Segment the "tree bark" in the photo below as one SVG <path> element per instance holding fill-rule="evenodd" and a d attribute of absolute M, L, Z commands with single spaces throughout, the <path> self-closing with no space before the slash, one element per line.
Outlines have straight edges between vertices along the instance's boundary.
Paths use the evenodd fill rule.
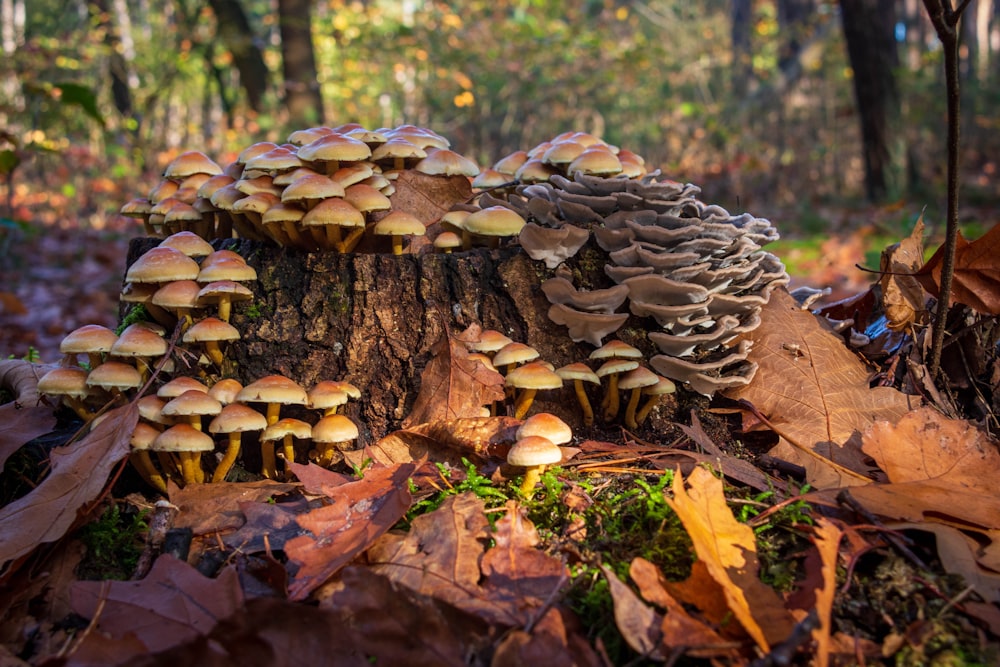
<path fill-rule="evenodd" d="M 125 57 L 119 25 L 113 20 L 113 11 L 107 0 L 94 0 L 88 5 L 95 21 L 103 33 L 103 40 L 107 50 L 108 74 L 110 78 L 112 97 L 115 107 L 124 119 L 133 116 L 133 103 L 128 73 L 129 65 Z"/>
<path fill-rule="evenodd" d="M 241 85 L 246 93 L 248 106 L 255 112 L 261 111 L 264 96 L 268 86 L 268 71 L 261 51 L 257 44 L 245 12 L 238 0 L 209 0 L 209 4 L 216 16 L 218 36 L 232 54 L 234 63 L 240 75 Z"/>
<path fill-rule="evenodd" d="M 280 34 L 282 45 L 282 60 L 284 84 L 284 103 L 289 115 L 289 122 L 292 127 L 298 129 L 324 125 L 323 103 L 317 75 L 311 29 L 311 0 L 278 0 Z"/>
<path fill-rule="evenodd" d="M 895 39 L 895 0 L 841 0 L 841 17 L 849 59 L 853 72 L 854 89 L 863 143 L 863 160 L 865 168 L 865 189 L 868 200 L 878 202 L 897 197 L 904 187 L 905 161 L 905 150 L 901 132 L 901 106 L 894 70 L 899 64 Z"/>
<path fill-rule="evenodd" d="M 733 94 L 738 97 L 744 97 L 749 90 L 753 74 L 752 57 L 752 43 L 751 38 L 753 25 L 752 16 L 752 0 L 731 0 L 730 19 L 732 62 L 732 84 Z"/>
<path fill-rule="evenodd" d="M 223 374 L 246 384 L 269 374 L 282 373 L 308 388 L 320 380 L 349 380 L 363 392 L 361 400 L 348 403 L 346 413 L 360 427 L 362 443 L 371 443 L 397 428 L 410 411 L 421 387 L 421 374 L 433 355 L 433 350 L 446 334 L 457 334 L 474 322 L 536 348 L 543 359 L 558 367 L 577 361 L 586 362 L 593 346 L 571 341 L 565 329 L 548 319 L 549 304 L 538 285 L 553 274 L 517 247 L 494 250 L 482 249 L 456 254 L 395 255 L 367 253 L 305 253 L 241 239 L 215 242 L 216 246 L 236 250 L 257 270 L 258 280 L 248 285 L 254 292 L 253 306 L 235 305 L 231 320 L 243 338 L 229 346 Z M 620 424 L 597 424 L 588 435 L 571 383 L 559 390 L 539 391 L 532 412 L 549 411 L 561 417 L 579 434 L 602 439 L 620 437 Z M 589 245 L 567 263 L 584 283 L 595 288 L 612 284 L 604 273 L 605 254 Z M 615 336 L 643 350 L 648 356 L 655 353 L 640 319 L 632 315 Z M 689 418 L 675 413 L 677 402 L 667 401 L 669 408 L 654 413 L 639 431 L 653 438 L 672 428 L 669 421 Z M 159 240 L 136 239 L 130 249 L 130 263 Z M 592 404 L 599 406 L 602 388 L 587 386 Z M 193 374 L 193 370 L 178 369 L 177 374 Z M 600 435 L 606 427 L 615 434 Z"/>

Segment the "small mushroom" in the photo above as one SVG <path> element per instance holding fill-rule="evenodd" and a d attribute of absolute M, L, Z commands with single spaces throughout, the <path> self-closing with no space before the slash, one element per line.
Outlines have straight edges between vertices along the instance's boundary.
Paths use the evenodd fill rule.
<path fill-rule="evenodd" d="M 240 339 L 239 331 L 228 323 L 214 317 L 208 317 L 195 324 L 183 334 L 182 340 L 186 343 L 199 343 L 203 345 L 207 356 L 216 366 L 221 368 L 225 359 L 224 355 L 220 347 L 221 342 L 231 341 Z"/>
<path fill-rule="evenodd" d="M 204 473 L 201 467 L 201 452 L 212 451 L 215 445 L 213 439 L 208 435 L 197 430 L 187 423 L 182 423 L 172 426 L 158 435 L 149 446 L 151 451 L 172 452 L 177 453 L 181 461 L 182 477 L 186 485 L 199 483 L 198 478 L 204 479 Z"/>
<path fill-rule="evenodd" d="M 357 426 L 346 416 L 339 414 L 331 414 L 323 417 L 315 425 L 312 430 L 312 439 L 316 447 L 317 464 L 326 467 L 333 463 L 333 453 L 339 449 L 346 448 L 350 442 L 358 438 L 359 434 Z"/>
<path fill-rule="evenodd" d="M 402 241 L 404 236 L 422 236 L 427 232 L 424 223 L 414 216 L 401 210 L 391 212 L 377 223 L 374 228 L 375 235 L 390 236 L 392 243 L 392 251 L 394 255 L 401 255 L 403 251 Z"/>
<path fill-rule="evenodd" d="M 638 426 L 636 414 L 642 390 L 657 384 L 660 378 L 654 373 L 641 365 L 619 376 L 618 387 L 631 392 L 625 415 L 625 426 L 631 430 L 636 430 Z"/>
<path fill-rule="evenodd" d="M 521 438 L 513 445 L 508 454 L 507 463 L 514 466 L 527 468 L 523 482 L 520 488 L 521 494 L 527 498 L 531 498 L 535 486 L 538 482 L 547 465 L 558 463 L 562 460 L 562 452 L 559 447 L 546 438 L 535 435 Z"/>
<path fill-rule="evenodd" d="M 223 482 L 238 457 L 241 447 L 241 434 L 245 432 L 260 431 L 267 427 L 266 417 L 250 407 L 237 403 L 230 403 L 222 408 L 218 415 L 213 419 L 208 428 L 209 432 L 215 434 L 226 434 L 228 439 L 226 451 L 215 470 L 212 477 L 212 483 Z"/>
<path fill-rule="evenodd" d="M 665 395 L 674 393 L 676 390 L 675 384 L 667 378 L 659 377 L 656 384 L 644 388 L 642 394 L 648 397 L 646 401 L 636 414 L 635 419 L 636 424 L 641 426 L 643 422 L 647 419 L 652 410 L 657 406 Z"/>
<path fill-rule="evenodd" d="M 87 382 L 88 371 L 78 368 L 53 368 L 38 380 L 37 387 L 38 393 L 55 397 L 61 397 L 63 403 L 69 407 L 86 422 L 90 422 L 94 415 L 88 410 L 84 400 L 93 393 Z"/>
<path fill-rule="evenodd" d="M 586 381 L 600 386 L 600 377 L 588 366 L 580 362 L 576 362 L 559 368 L 555 372 L 564 380 L 573 380 L 575 393 L 583 415 L 584 426 L 592 426 L 594 419 L 593 410 L 583 385 Z"/>
<path fill-rule="evenodd" d="M 90 324 L 79 327 L 68 334 L 60 342 L 60 352 L 67 355 L 71 355 L 76 363 L 76 356 L 80 354 L 87 354 L 91 370 L 103 362 L 103 354 L 108 353 L 119 337 L 110 329 L 100 325 Z"/>
<path fill-rule="evenodd" d="M 133 466 L 146 483 L 161 493 L 167 494 L 166 480 L 153 463 L 149 453 L 150 445 L 161 432 L 144 422 L 138 422 L 130 440 L 131 450 L 129 458 Z"/>
<path fill-rule="evenodd" d="M 273 448 L 275 441 L 281 440 L 286 474 L 286 478 L 289 470 L 289 465 L 295 461 L 294 439 L 305 440 L 311 437 L 312 427 L 306 422 L 293 418 L 284 418 L 266 427 L 261 439 L 263 443 L 270 443 Z"/>
<path fill-rule="evenodd" d="M 550 370 L 542 363 L 536 361 L 515 368 L 509 371 L 505 378 L 506 386 L 522 390 L 515 400 L 514 411 L 514 417 L 522 420 L 529 410 L 538 390 L 551 389 L 557 389 L 562 387 L 562 379 L 554 371 Z"/>
<path fill-rule="evenodd" d="M 280 409 L 282 405 L 304 405 L 308 403 L 308 396 L 305 389 L 292 380 L 280 375 L 270 375 L 260 379 L 246 386 L 237 396 L 237 400 L 241 402 L 262 402 L 267 404 L 266 417 L 269 426 L 280 420 Z M 262 462 L 262 475 L 269 479 L 274 479 L 277 475 L 273 441 L 261 442 Z"/>

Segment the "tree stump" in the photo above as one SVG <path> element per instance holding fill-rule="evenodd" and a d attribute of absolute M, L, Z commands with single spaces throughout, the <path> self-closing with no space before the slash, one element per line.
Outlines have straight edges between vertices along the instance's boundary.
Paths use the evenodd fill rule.
<path fill-rule="evenodd" d="M 257 270 L 258 280 L 250 285 L 255 300 L 234 306 L 231 322 L 241 333 L 243 339 L 229 346 L 223 375 L 234 377 L 246 384 L 268 374 L 281 373 L 308 387 L 321 380 L 349 380 L 362 391 L 362 400 L 349 402 L 345 413 L 359 425 L 362 444 L 373 442 L 398 427 L 409 412 L 420 389 L 422 371 L 432 357 L 432 349 L 448 334 L 455 335 L 475 322 L 538 349 L 542 359 L 557 367 L 586 359 L 594 347 L 571 341 L 564 327 L 555 324 L 546 316 L 550 305 L 538 286 L 554 272 L 532 259 L 518 246 L 443 254 L 308 253 L 242 239 L 215 241 L 214 246 L 237 251 Z M 590 243 L 567 263 L 580 284 L 590 289 L 612 285 L 604 273 L 605 255 Z M 582 434 L 582 419 L 571 383 L 560 390 L 539 393 L 533 410 L 556 413 Z M 632 315 L 616 336 L 648 353 L 653 352 L 641 319 Z M 134 239 L 128 264 L 157 243 L 157 239 Z M 655 414 L 644 429 L 662 430 L 673 414 Z M 603 390 L 591 385 L 588 389 L 592 402 L 599 404 Z M 604 425 L 598 424 L 590 437 L 598 437 Z"/>

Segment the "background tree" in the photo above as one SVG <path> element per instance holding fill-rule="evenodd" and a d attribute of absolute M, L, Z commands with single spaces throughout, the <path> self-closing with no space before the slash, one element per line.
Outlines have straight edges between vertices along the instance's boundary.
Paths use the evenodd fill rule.
<path fill-rule="evenodd" d="M 317 75 L 312 36 L 311 8 L 312 0 L 278 0 L 278 5 L 281 45 L 284 103 L 289 116 L 289 123 L 300 128 L 322 125 L 324 121 L 323 101 Z"/>

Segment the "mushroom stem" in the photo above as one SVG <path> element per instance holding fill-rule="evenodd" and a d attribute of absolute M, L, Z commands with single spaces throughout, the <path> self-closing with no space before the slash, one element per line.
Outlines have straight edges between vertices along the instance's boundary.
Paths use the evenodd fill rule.
<path fill-rule="evenodd" d="M 239 454 L 241 446 L 241 432 L 233 432 L 228 434 L 228 444 L 226 452 L 213 473 L 212 482 L 216 483 L 224 481 L 228 473 L 231 469 Z"/>
<path fill-rule="evenodd" d="M 265 440 L 261 442 L 262 469 L 261 474 L 267 479 L 276 479 L 277 476 L 275 452 L 273 440 Z"/>
<path fill-rule="evenodd" d="M 604 413 L 604 418 L 606 422 L 612 422 L 616 417 L 620 407 L 618 392 L 618 373 L 613 373 L 609 375 L 609 384 L 606 399 L 606 407 Z"/>
<path fill-rule="evenodd" d="M 217 341 L 204 341 L 205 351 L 206 354 L 209 358 L 217 367 L 221 367 L 224 360 L 224 356 Z"/>
<path fill-rule="evenodd" d="M 396 234 L 391 234 L 392 247 L 392 251 L 394 255 L 401 255 L 403 250 L 402 242 L 403 238 L 402 235 Z"/>
<path fill-rule="evenodd" d="M 545 468 L 544 464 L 539 466 L 529 467 L 526 472 L 524 478 L 520 491 L 523 496 L 527 499 L 531 498 L 533 494 L 534 488 L 540 480 L 541 475 Z"/>
<path fill-rule="evenodd" d="M 197 484 L 196 461 L 194 452 L 180 452 L 182 478 L 186 485 Z M 197 460 L 200 468 L 200 456 Z"/>
<path fill-rule="evenodd" d="M 73 396 L 63 395 L 62 398 L 63 403 L 72 409 L 85 423 L 89 423 L 95 415 L 89 411 L 81 400 Z"/>
<path fill-rule="evenodd" d="M 626 409 L 625 422 L 626 427 L 632 430 L 638 429 L 638 424 L 636 416 L 636 410 L 638 406 L 640 396 L 642 389 L 638 387 L 632 389 L 629 401 Z"/>
<path fill-rule="evenodd" d="M 357 246 L 364 234 L 365 228 L 359 228 L 351 231 L 343 242 L 341 247 L 336 248 L 342 253 L 350 253 Z"/>
<path fill-rule="evenodd" d="M 165 494 L 167 490 L 165 481 L 163 477 L 155 467 L 147 450 L 135 450 L 131 452 L 130 462 L 146 483 L 153 487 L 158 491 Z"/>
<path fill-rule="evenodd" d="M 286 433 L 283 438 L 283 451 L 286 475 L 287 476 L 290 464 L 295 462 L 295 453 L 292 433 Z"/>
<path fill-rule="evenodd" d="M 537 389 L 524 389 L 517 398 L 514 407 L 514 419 L 523 419 L 529 410 L 537 392 Z"/>
<path fill-rule="evenodd" d="M 649 397 L 643 405 L 638 411 L 635 416 L 636 425 L 641 425 L 648 417 L 650 413 L 660 401 L 660 396 L 655 395 Z"/>
<path fill-rule="evenodd" d="M 218 319 L 224 322 L 230 322 L 232 301 L 227 295 L 223 295 L 219 297 L 218 306 Z"/>
<path fill-rule="evenodd" d="M 583 381 L 575 378 L 574 383 L 575 392 L 583 414 L 583 421 L 585 426 L 592 426 L 594 421 L 594 413 L 583 385 Z"/>

